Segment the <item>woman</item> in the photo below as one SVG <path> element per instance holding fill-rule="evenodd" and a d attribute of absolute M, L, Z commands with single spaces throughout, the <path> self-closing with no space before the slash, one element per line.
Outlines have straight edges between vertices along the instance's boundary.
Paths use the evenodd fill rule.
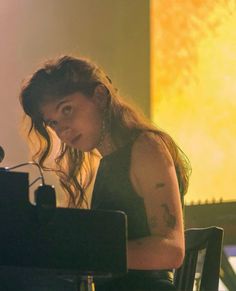
<path fill-rule="evenodd" d="M 58 174 L 61 185 L 67 194 L 69 207 L 89 207 L 86 195 L 86 190 L 91 182 L 94 174 L 93 167 L 93 162 L 99 152 L 101 159 L 93 191 L 91 209 L 104 209 L 121 210 L 127 213 L 128 221 L 128 275 L 118 280 L 106 283 L 97 290 L 107 290 L 174 290 L 169 281 L 167 270 L 180 267 L 184 257 L 184 246 L 183 223 L 181 199 L 187 190 L 189 169 L 188 161 L 169 135 L 157 129 L 144 119 L 140 114 L 121 99 L 117 90 L 103 71 L 90 61 L 67 56 L 48 61 L 40 68 L 24 83 L 20 96 L 21 103 L 24 111 L 30 119 L 29 138 L 34 141 L 35 136 L 40 146 L 33 158 L 38 161 L 42 168 L 47 169 L 46 163 L 54 146 L 53 141 L 53 132 L 60 140 L 60 150 L 55 160 L 55 167 L 50 168 Z"/>

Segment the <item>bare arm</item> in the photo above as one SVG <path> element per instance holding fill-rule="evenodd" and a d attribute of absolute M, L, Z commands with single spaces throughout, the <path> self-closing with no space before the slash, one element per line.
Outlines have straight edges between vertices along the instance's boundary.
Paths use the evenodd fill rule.
<path fill-rule="evenodd" d="M 129 241 L 128 246 L 128 267 L 131 269 L 169 269 L 178 267 L 181 265 L 184 255 L 184 246 L 183 223 L 182 212 L 179 189 L 174 165 L 171 156 L 163 142 L 158 137 L 148 133 L 141 136 L 137 139 L 133 147 L 132 153 L 131 172 L 130 172 L 132 184 L 139 195 L 143 197 L 147 215 L 148 223 L 150 229 L 151 235 L 137 240 Z"/>

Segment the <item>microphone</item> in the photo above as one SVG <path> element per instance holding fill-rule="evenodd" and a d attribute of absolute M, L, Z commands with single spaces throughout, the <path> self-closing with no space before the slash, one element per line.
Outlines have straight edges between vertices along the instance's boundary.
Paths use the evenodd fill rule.
<path fill-rule="evenodd" d="M 0 164 L 2 162 L 5 156 L 5 154 L 4 150 L 0 145 Z"/>

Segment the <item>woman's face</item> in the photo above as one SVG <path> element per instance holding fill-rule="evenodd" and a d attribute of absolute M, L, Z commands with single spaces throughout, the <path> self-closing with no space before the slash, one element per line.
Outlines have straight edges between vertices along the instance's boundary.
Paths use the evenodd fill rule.
<path fill-rule="evenodd" d="M 103 118 L 103 110 L 101 104 L 101 99 L 94 92 L 94 96 L 88 97 L 80 92 L 76 92 L 61 99 L 49 102 L 41 106 L 41 112 L 46 125 L 53 129 L 61 141 L 72 147 L 80 150 L 86 152 L 96 148 L 100 141 Z"/>

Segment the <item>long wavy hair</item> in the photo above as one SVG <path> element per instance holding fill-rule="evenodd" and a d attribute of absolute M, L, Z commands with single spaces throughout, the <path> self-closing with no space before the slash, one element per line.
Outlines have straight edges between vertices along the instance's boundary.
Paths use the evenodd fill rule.
<path fill-rule="evenodd" d="M 32 158 L 45 170 L 54 170 L 59 177 L 60 184 L 67 194 L 69 207 L 81 207 L 84 202 L 87 203 L 85 192 L 91 181 L 93 176 L 93 164 L 95 153 L 94 151 L 86 153 L 60 142 L 60 148 L 55 158 L 55 162 L 54 166 L 47 167 L 47 162 L 55 145 L 54 139 L 51 130 L 45 123 L 40 112 L 40 107 L 47 102 L 59 99 L 79 91 L 87 96 L 88 98 L 92 96 L 97 85 L 101 84 L 106 88 L 109 99 L 107 107 L 110 136 L 116 148 L 120 147 L 125 143 L 134 139 L 140 131 L 151 131 L 156 133 L 163 141 L 167 147 L 173 159 L 177 175 L 180 191 L 182 197 L 187 192 L 190 170 L 189 162 L 186 156 L 169 135 L 153 126 L 143 115 L 123 100 L 120 96 L 118 91 L 113 85 L 109 77 L 96 65 L 88 60 L 69 56 L 63 56 L 46 62 L 29 77 L 23 84 L 20 94 L 20 101 L 25 113 L 29 118 L 30 122 L 28 129 L 28 137 L 31 142 L 35 144 L 35 137 L 37 140 L 38 147 L 35 151 Z"/>

